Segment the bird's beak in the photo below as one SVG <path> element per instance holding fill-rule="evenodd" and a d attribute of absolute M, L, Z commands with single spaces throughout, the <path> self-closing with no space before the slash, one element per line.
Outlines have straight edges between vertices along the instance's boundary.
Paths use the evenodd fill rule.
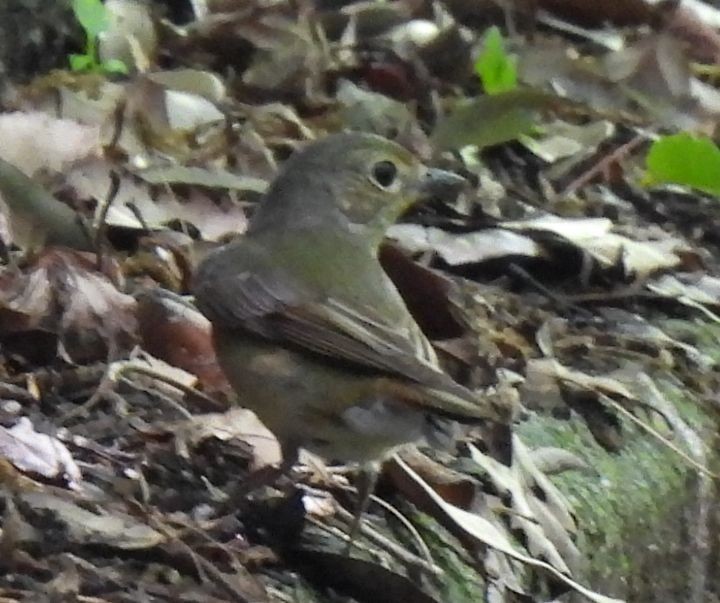
<path fill-rule="evenodd" d="M 448 171 L 435 168 L 429 168 L 422 179 L 419 183 L 420 194 L 423 199 L 453 197 L 457 196 L 467 183 L 466 179 L 454 173 Z"/>

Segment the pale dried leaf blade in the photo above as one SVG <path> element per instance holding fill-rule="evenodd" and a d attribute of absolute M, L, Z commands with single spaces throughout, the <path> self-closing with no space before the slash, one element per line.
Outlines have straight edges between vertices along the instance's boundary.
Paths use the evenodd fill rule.
<path fill-rule="evenodd" d="M 531 361 L 534 370 L 555 378 L 560 381 L 564 381 L 572 384 L 584 389 L 606 394 L 612 396 L 620 396 L 626 399 L 635 401 L 637 399 L 633 393 L 622 383 L 616 379 L 606 376 L 596 376 L 590 375 L 578 370 L 568 368 L 557 361 L 553 359 L 536 359 Z"/>
<path fill-rule="evenodd" d="M 678 274 L 674 275 L 666 275 L 646 284 L 647 288 L 656 294 L 677 299 L 683 303 L 691 301 L 699 304 L 715 306 L 720 306 L 720 279 L 709 275 L 703 275 L 699 276 L 690 274 Z"/>
<path fill-rule="evenodd" d="M 85 230 L 81 225 L 79 215 L 69 207 L 60 202 L 42 187 L 29 178 L 17 167 L 0 159 L 0 199 L 3 205 L 2 211 L 7 212 L 10 231 L 11 242 L 26 250 L 36 249 L 44 244 L 59 245 L 82 250 L 90 250 L 90 241 Z"/>
<path fill-rule="evenodd" d="M 136 351 L 131 359 L 113 362 L 108 369 L 108 378 L 114 382 L 118 382 L 122 379 L 133 376 L 133 381 L 137 381 L 142 386 L 148 385 L 160 389 L 167 389 L 171 394 L 179 389 L 194 387 L 197 382 L 196 376 L 186 371 L 171 365 L 143 351 Z M 175 388 L 173 384 L 178 384 Z"/>
<path fill-rule="evenodd" d="M 258 193 L 264 193 L 268 187 L 268 183 L 263 179 L 240 175 L 224 170 L 210 170 L 195 166 L 167 165 L 169 166 L 157 166 L 135 171 L 135 174 L 150 184 L 177 184 L 194 185 L 213 188 L 221 188 L 242 191 L 252 191 Z"/>
<path fill-rule="evenodd" d="M 556 505 L 544 507 L 538 499 L 535 507 L 543 512 L 539 516 L 534 512 L 531 500 L 536 498 L 531 486 L 540 487 L 539 481 L 544 477 L 533 464 L 523 443 L 518 437 L 513 437 L 513 450 L 514 460 L 512 466 L 507 466 L 482 453 L 473 446 L 469 446 L 472 460 L 484 469 L 498 492 L 504 493 L 511 501 L 510 505 L 512 511 L 509 520 L 513 528 L 522 530 L 525 538 L 525 548 L 535 557 L 545 559 L 559 571 L 569 575 L 573 572 L 568 562 L 575 562 L 580 557 L 572 542 L 569 532 L 574 532 L 576 527 L 568 508 L 558 491 L 554 494 Z M 546 481 L 543 485 L 543 490 L 551 491 L 553 486 Z M 560 553 L 560 549 L 571 553 L 571 558 L 567 559 Z M 548 533 L 548 527 L 552 529 L 552 533 Z"/>
<path fill-rule="evenodd" d="M 687 249 L 687 245 L 679 239 L 666 236 L 657 240 L 637 241 L 612 231 L 613 225 L 608 218 L 564 218 L 552 215 L 547 215 L 542 217 L 527 220 L 502 223 L 504 228 L 527 233 L 536 232 L 543 232 L 555 234 L 589 254 L 602 267 L 609 268 L 622 265 L 626 274 L 631 274 L 639 278 L 644 278 L 660 270 L 677 267 L 682 263 L 678 253 Z"/>
<path fill-rule="evenodd" d="M 27 417 L 23 417 L 10 429 L 0 426 L 0 455 L 8 460 L 19 470 L 35 473 L 50 479 L 55 479 L 62 476 L 67 479 L 70 486 L 76 488 L 82 480 L 81 471 L 73 459 L 71 454 L 64 444 L 55 438 L 36 431 L 31 421 Z"/>
<path fill-rule="evenodd" d="M 89 511 L 73 503 L 48 494 L 38 492 L 21 494 L 22 499 L 35 510 L 48 512 L 66 527 L 66 533 L 71 540 L 79 544 L 102 544 L 125 550 L 139 550 L 153 547 L 165 541 L 166 537 L 158 531 L 128 515 L 120 512 L 102 514 Z"/>
<path fill-rule="evenodd" d="M 445 501 L 412 470 L 405 462 L 396 455 L 395 459 L 398 464 L 406 473 L 447 515 L 451 519 L 470 536 L 520 562 L 549 572 L 571 588 L 581 594 L 594 603 L 624 603 L 624 600 L 605 596 L 591 590 L 576 582 L 547 563 L 533 558 L 516 550 L 508 539 L 491 523 L 482 517 L 449 504 Z"/>
<path fill-rule="evenodd" d="M 436 227 L 427 227 L 417 224 L 397 224 L 388 229 L 388 236 L 398 241 L 402 247 L 414 253 L 429 251 L 433 251 L 448 264 L 452 266 L 483 262 L 498 258 L 515 257 L 541 257 L 545 254 L 543 248 L 529 237 L 507 230 L 496 228 L 461 234 L 448 232 Z"/>

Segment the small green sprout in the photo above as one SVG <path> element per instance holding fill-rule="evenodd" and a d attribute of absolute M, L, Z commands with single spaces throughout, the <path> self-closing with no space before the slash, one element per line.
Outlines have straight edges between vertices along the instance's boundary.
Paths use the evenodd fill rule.
<path fill-rule="evenodd" d="M 482 51 L 475 63 L 475 70 L 480 78 L 486 93 L 492 95 L 510 91 L 517 88 L 517 57 L 508 54 L 505 49 L 502 35 L 498 27 L 494 26 L 486 31 Z"/>
<path fill-rule="evenodd" d="M 103 61 L 99 59 L 97 46 L 98 36 L 109 28 L 110 20 L 108 12 L 101 0 L 73 0 L 72 7 L 76 18 L 86 33 L 85 54 L 70 54 L 69 59 L 71 69 L 76 72 L 116 73 L 127 74 L 129 69 L 123 62 L 117 59 Z"/>

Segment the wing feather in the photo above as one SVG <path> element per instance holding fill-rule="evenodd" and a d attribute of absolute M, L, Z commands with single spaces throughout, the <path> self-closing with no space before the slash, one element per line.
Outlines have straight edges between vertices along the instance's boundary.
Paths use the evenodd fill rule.
<path fill-rule="evenodd" d="M 498 413 L 480 400 L 470 391 L 454 381 L 440 369 L 430 344 L 405 308 L 394 314 L 408 317 L 391 325 L 375 307 L 385 308 L 386 298 L 379 299 L 376 306 L 340 299 L 326 292 L 312 293 L 294 280 L 291 275 L 275 266 L 262 266 L 259 256 L 254 270 L 240 270 L 228 279 L 224 268 L 228 258 L 224 257 L 221 264 L 211 259 L 204 262 L 196 279 L 195 291 L 197 303 L 201 310 L 219 328 L 237 329 L 274 341 L 347 363 L 365 371 L 378 372 L 381 376 L 398 377 L 420 386 L 408 398 L 454 417 L 498 419 Z M 252 247 L 245 247 L 241 265 L 253 264 Z"/>

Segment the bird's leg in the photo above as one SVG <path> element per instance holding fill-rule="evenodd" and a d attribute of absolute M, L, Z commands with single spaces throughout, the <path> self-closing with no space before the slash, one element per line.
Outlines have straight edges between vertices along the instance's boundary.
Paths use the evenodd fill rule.
<path fill-rule="evenodd" d="M 285 475 L 289 477 L 292 469 L 298 462 L 299 458 L 299 446 L 292 442 L 287 442 L 285 441 L 280 443 L 281 445 L 282 461 L 278 468 L 281 475 Z"/>
<path fill-rule="evenodd" d="M 348 536 L 348 541 L 345 550 L 345 555 L 349 556 L 361 525 L 362 517 L 369 505 L 371 495 L 373 494 L 378 479 L 380 467 L 379 463 L 374 462 L 365 464 L 360 468 L 357 482 L 358 498 L 354 516 Z"/>

